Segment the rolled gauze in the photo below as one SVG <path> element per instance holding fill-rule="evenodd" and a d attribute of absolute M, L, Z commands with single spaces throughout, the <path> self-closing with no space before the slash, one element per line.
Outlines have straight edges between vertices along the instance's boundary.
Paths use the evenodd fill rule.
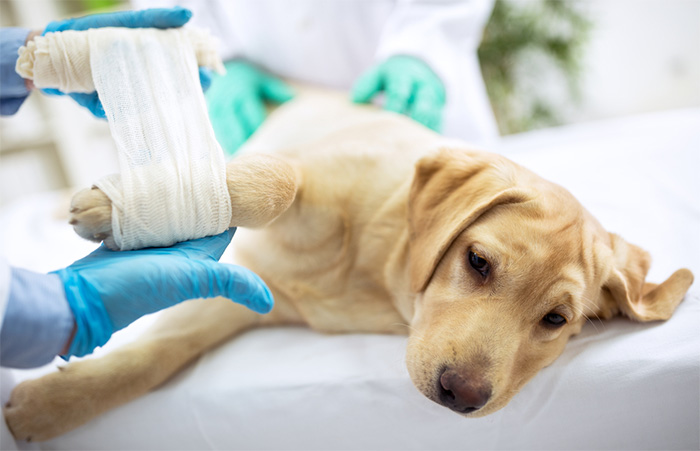
<path fill-rule="evenodd" d="M 83 31 L 68 31 L 48 34 L 20 49 L 17 72 L 41 88 L 57 88 L 65 92 L 98 92 L 118 151 L 121 175 L 109 176 L 95 183 L 112 201 L 112 229 L 116 244 L 122 250 L 171 245 L 177 242 L 224 232 L 231 219 L 231 205 L 226 183 L 225 160 L 210 123 L 199 79 L 198 65 L 224 70 L 212 39 L 207 33 L 185 29 L 149 29 L 102 28 Z"/>
<path fill-rule="evenodd" d="M 133 29 L 107 27 L 83 31 L 70 30 L 38 36 L 19 49 L 19 57 L 16 63 L 16 72 L 24 78 L 33 80 L 34 85 L 40 88 L 53 88 L 65 92 L 91 93 L 95 91 L 90 62 L 90 47 L 88 36 L 113 35 L 117 32 L 130 35 L 165 34 L 179 33 L 185 35 L 195 54 L 198 66 L 207 67 L 219 73 L 226 71 L 220 58 L 217 53 L 215 40 L 210 34 L 202 30 L 189 28 L 164 30 L 148 29 Z"/>

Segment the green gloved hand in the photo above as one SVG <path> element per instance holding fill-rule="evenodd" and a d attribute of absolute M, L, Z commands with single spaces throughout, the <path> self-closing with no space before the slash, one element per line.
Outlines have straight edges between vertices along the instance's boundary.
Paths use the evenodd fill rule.
<path fill-rule="evenodd" d="M 367 103 L 380 92 L 384 90 L 386 97 L 384 109 L 404 114 L 435 131 L 440 131 L 442 119 L 442 113 L 445 103 L 445 89 L 441 81 L 428 65 L 416 58 L 408 56 L 394 56 L 364 73 L 357 81 L 352 90 L 352 100 L 356 103 Z"/>
<path fill-rule="evenodd" d="M 206 94 L 210 119 L 216 135 L 217 139 L 227 155 L 232 155 L 253 133 L 262 123 L 266 116 L 265 101 L 280 103 L 290 100 L 293 96 L 293 91 L 287 84 L 278 78 L 259 69 L 246 61 L 236 60 L 225 63 L 226 75 L 215 78 Z"/>

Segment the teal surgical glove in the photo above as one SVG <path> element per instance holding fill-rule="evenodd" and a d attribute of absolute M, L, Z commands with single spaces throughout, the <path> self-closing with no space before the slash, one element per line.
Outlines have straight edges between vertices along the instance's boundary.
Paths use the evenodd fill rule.
<path fill-rule="evenodd" d="M 206 95 L 210 119 L 218 141 L 227 155 L 232 155 L 253 133 L 262 123 L 266 116 L 265 101 L 280 103 L 290 100 L 293 96 L 293 91 L 286 83 L 274 76 L 264 72 L 248 62 L 238 60 L 226 62 L 225 66 L 227 72 L 224 76 L 216 77 Z"/>
<path fill-rule="evenodd" d="M 150 9 L 138 11 L 128 11 L 112 13 L 97 14 L 79 18 L 73 18 L 49 23 L 42 34 L 70 30 L 80 31 L 93 28 L 112 27 L 141 28 L 157 28 L 164 29 L 181 27 L 191 19 L 193 13 L 189 10 L 181 7 Z M 82 106 L 88 109 L 95 117 L 106 119 L 104 110 L 96 92 L 91 93 L 70 93 L 69 96 Z M 208 70 L 200 67 L 200 81 L 204 91 L 210 85 L 211 76 Z M 64 93 L 55 89 L 44 89 L 43 92 L 53 95 L 63 95 Z"/>
<path fill-rule="evenodd" d="M 86 257 L 61 270 L 55 272 L 63 282 L 67 300 L 75 317 L 76 331 L 67 356 L 82 356 L 105 344 L 112 334 L 144 315 L 166 308 L 188 299 L 226 297 L 259 313 L 268 313 L 273 305 L 272 295 L 262 280 L 252 272 L 242 267 L 219 263 L 219 259 L 230 242 L 235 232 L 233 228 L 219 235 L 180 243 L 168 248 L 152 248 L 130 251 L 111 251 L 103 245 Z"/>
<path fill-rule="evenodd" d="M 442 82 L 432 70 L 423 62 L 416 58 L 408 56 L 394 56 L 379 64 L 362 75 L 355 84 L 352 90 L 352 100 L 356 103 L 366 103 L 383 90 L 386 97 L 384 109 L 406 115 L 435 131 L 441 131 L 442 111 L 445 104 L 445 89 Z"/>

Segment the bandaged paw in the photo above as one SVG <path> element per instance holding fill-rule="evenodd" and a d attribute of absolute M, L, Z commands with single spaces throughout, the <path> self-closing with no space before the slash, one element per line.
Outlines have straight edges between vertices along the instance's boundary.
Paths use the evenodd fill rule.
<path fill-rule="evenodd" d="M 153 29 L 102 28 L 46 34 L 20 50 L 17 70 L 23 77 L 33 79 L 36 86 L 42 88 L 57 88 L 66 92 L 98 92 L 117 147 L 121 174 L 107 177 L 94 183 L 112 202 L 111 229 L 115 247 L 122 250 L 171 245 L 178 242 L 220 233 L 228 227 L 231 220 L 231 204 L 226 182 L 225 159 L 209 122 L 198 74 L 198 64 L 219 70 L 223 67 L 210 36 L 201 32 L 182 29 L 157 30 Z"/>
<path fill-rule="evenodd" d="M 261 154 L 236 157 L 226 165 L 226 177 L 232 212 L 229 227 L 259 228 L 270 224 L 287 210 L 295 198 L 301 175 L 287 162 L 271 155 Z M 102 242 L 110 249 L 119 250 L 114 238 L 112 215 L 113 208 L 111 200 L 96 186 L 91 189 L 85 189 L 75 194 L 72 200 L 69 221 L 78 235 L 91 241 Z"/>

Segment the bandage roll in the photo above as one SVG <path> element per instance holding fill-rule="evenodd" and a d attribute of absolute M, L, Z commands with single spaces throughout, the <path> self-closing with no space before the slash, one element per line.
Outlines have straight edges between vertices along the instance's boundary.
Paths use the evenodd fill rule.
<path fill-rule="evenodd" d="M 184 34 L 194 51 L 198 66 L 207 67 L 219 73 L 225 73 L 223 64 L 216 51 L 216 40 L 206 31 L 191 28 L 162 30 L 152 29 L 132 29 L 108 27 L 83 31 L 68 30 L 36 37 L 18 50 L 19 57 L 16 63 L 16 72 L 24 78 L 32 80 L 36 87 L 57 89 L 64 92 L 90 93 L 95 91 L 90 56 L 88 36 L 112 35 L 116 32 L 123 35 L 166 34 Z"/>
<path fill-rule="evenodd" d="M 32 73 L 36 86 L 56 88 L 66 92 L 98 92 L 118 151 L 120 174 L 107 177 L 94 183 L 112 200 L 112 231 L 117 246 L 122 250 L 173 245 L 177 242 L 222 233 L 231 221 L 231 208 L 226 179 L 225 159 L 210 124 L 199 80 L 198 64 L 223 69 L 212 39 L 205 33 L 182 29 L 157 30 L 152 29 L 102 28 L 54 33 L 38 38 L 35 47 L 26 46 L 17 64 L 21 75 Z"/>

